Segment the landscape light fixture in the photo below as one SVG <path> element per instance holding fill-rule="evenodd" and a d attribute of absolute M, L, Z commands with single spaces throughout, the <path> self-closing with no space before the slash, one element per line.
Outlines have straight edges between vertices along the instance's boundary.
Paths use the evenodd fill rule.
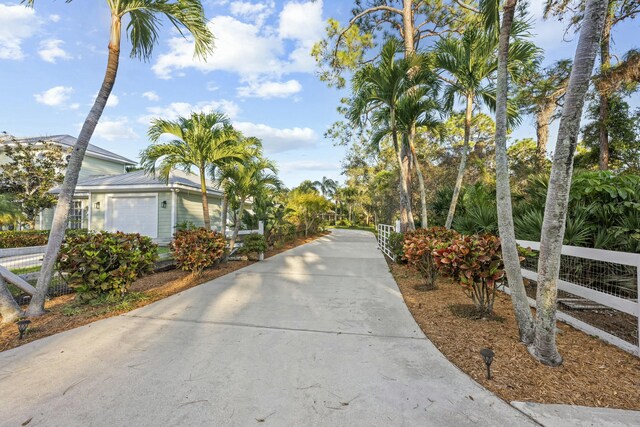
<path fill-rule="evenodd" d="M 480 349 L 480 353 L 486 365 L 487 369 L 487 379 L 491 379 L 491 376 L 490 367 L 494 358 L 495 354 L 492 350 L 487 348 Z"/>
<path fill-rule="evenodd" d="M 100 210 L 100 202 L 98 202 L 100 201 L 96 202 L 95 201 L 94 206 L 96 210 Z"/>
<path fill-rule="evenodd" d="M 167 201 L 165 200 L 161 202 L 161 207 L 165 209 L 167 208 Z"/>
<path fill-rule="evenodd" d="M 22 339 L 24 334 L 28 328 L 31 321 L 27 319 L 23 319 L 18 321 L 17 324 L 19 332 L 19 339 Z"/>

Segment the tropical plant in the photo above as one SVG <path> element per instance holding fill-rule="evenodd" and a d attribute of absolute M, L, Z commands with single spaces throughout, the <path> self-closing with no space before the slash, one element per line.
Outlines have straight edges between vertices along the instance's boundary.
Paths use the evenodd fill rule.
<path fill-rule="evenodd" d="M 338 183 L 334 180 L 330 178 L 323 176 L 321 180 L 312 182 L 313 184 L 318 191 L 325 197 L 331 199 L 335 193 L 338 187 Z"/>
<path fill-rule="evenodd" d="M 189 118 L 181 117 L 175 120 L 154 119 L 148 133 L 149 137 L 153 143 L 141 152 L 141 163 L 147 173 L 157 175 L 167 183 L 173 171 L 178 168 L 190 173 L 194 167 L 198 170 L 202 202 L 204 227 L 211 230 L 211 219 L 209 213 L 207 175 L 214 176 L 216 167 L 220 167 L 232 161 L 242 161 L 247 155 L 240 144 L 241 134 L 233 128 L 227 116 L 219 112 L 209 113 L 192 113 Z M 165 134 L 175 138 L 167 142 L 158 142 Z"/>
<path fill-rule="evenodd" d="M 229 200 L 229 205 L 233 210 L 235 222 L 232 235 L 229 243 L 230 251 L 233 251 L 241 225 L 246 203 L 250 197 L 257 196 L 270 189 L 277 190 L 283 186 L 276 174 L 278 170 L 273 162 L 260 156 L 256 156 L 241 163 L 237 163 L 226 165 L 220 169 L 219 179 L 222 187 Z"/>
<path fill-rule="evenodd" d="M 437 42 L 435 54 L 436 67 L 442 71 L 440 77 L 445 83 L 443 95 L 443 102 L 446 109 L 451 110 L 458 96 L 465 102 L 464 145 L 460 160 L 457 177 L 445 226 L 451 228 L 463 181 L 470 144 L 470 133 L 474 104 L 482 102 L 491 108 L 495 108 L 496 95 L 490 79 L 495 76 L 498 66 L 497 50 L 499 42 L 496 32 L 484 31 L 476 28 L 466 29 L 461 37 L 449 36 Z M 521 22 L 514 22 L 511 34 L 512 43 L 508 47 L 508 59 L 506 71 L 512 79 L 517 79 L 522 71 L 533 64 L 539 52 L 535 45 L 525 39 L 528 35 L 528 24 Z M 517 119 L 517 111 L 514 105 L 507 105 L 507 112 L 513 122 Z"/>
<path fill-rule="evenodd" d="M 157 258 L 157 245 L 148 237 L 135 234 L 100 232 L 98 233 L 76 233 L 66 238 L 61 248 L 58 259 L 57 266 L 58 271 L 66 274 L 62 275 L 63 279 L 77 292 L 76 299 L 82 302 L 87 302 L 103 295 L 120 298 L 127 292 L 130 285 L 138 278 L 153 271 L 154 263 Z"/>
<path fill-rule="evenodd" d="M 111 13 L 107 65 L 105 75 L 100 89 L 92 107 L 82 127 L 71 155 L 59 195 L 50 235 L 35 293 L 32 298 L 27 311 L 27 316 L 39 316 L 44 314 L 44 302 L 54 269 L 54 265 L 63 240 L 69 212 L 83 159 L 88 145 L 104 109 L 115 82 L 119 64 L 122 32 L 122 19 L 129 19 L 125 28 L 132 46 L 131 57 L 148 60 L 157 42 L 162 21 L 159 17 L 166 17 L 186 38 L 186 33 L 191 33 L 194 43 L 195 55 L 204 59 L 213 49 L 213 36 L 208 27 L 203 8 L 200 0 L 119 0 L 107 2 Z M 25 0 L 26 5 L 33 6 L 35 0 Z"/>
<path fill-rule="evenodd" d="M 460 238 L 460 236 L 456 231 L 447 229 L 443 227 L 433 227 L 428 229 L 416 229 L 415 231 L 406 233 L 404 237 L 403 255 L 410 265 L 416 267 L 426 281 L 425 285 L 429 288 L 435 288 L 435 281 L 437 277 L 438 269 L 432 254 L 434 250 L 444 248 L 450 246 L 453 240 Z"/>
<path fill-rule="evenodd" d="M 401 97 L 417 86 L 410 76 L 410 70 L 419 69 L 423 64 L 423 57 L 416 55 L 410 55 L 403 59 L 395 59 L 400 47 L 398 40 L 390 39 L 383 45 L 379 61 L 375 64 L 367 64 L 356 72 L 353 77 L 353 96 L 347 118 L 356 126 L 363 127 L 371 118 L 370 113 L 382 110 L 388 111 L 384 118 L 390 130 L 393 147 L 397 158 L 400 175 L 400 217 L 402 232 L 415 229 L 412 211 L 411 194 L 412 182 L 411 173 L 412 159 L 411 150 L 407 143 L 401 138 L 397 123 L 398 121 L 397 110 Z M 380 114 L 372 118 L 380 118 Z"/>
<path fill-rule="evenodd" d="M 306 193 L 298 190 L 294 190 L 289 193 L 287 206 L 292 210 L 289 217 L 292 222 L 298 224 L 304 232 L 305 237 L 312 233 L 316 232 L 322 223 L 322 219 L 321 214 L 325 213 L 331 206 L 330 202 L 321 195 L 314 193 Z"/>
<path fill-rule="evenodd" d="M 261 234 L 253 233 L 247 235 L 243 237 L 242 243 L 242 247 L 239 248 L 238 252 L 242 254 L 258 256 L 260 253 L 264 253 L 267 248 L 267 243 L 265 237 Z"/>
<path fill-rule="evenodd" d="M 221 260 L 225 253 L 225 249 L 227 241 L 224 235 L 208 229 L 202 227 L 193 229 L 177 230 L 174 237 L 170 245 L 177 267 L 183 270 L 188 271 L 195 275 L 199 274 L 206 268 L 212 267 Z"/>

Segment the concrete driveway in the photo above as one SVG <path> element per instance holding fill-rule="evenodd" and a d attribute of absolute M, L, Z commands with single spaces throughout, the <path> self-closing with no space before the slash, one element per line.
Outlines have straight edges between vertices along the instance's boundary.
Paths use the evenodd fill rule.
<path fill-rule="evenodd" d="M 333 234 L 143 308 L 0 353 L 0 425 L 19 426 L 30 419 L 29 426 L 241 426 L 262 425 L 285 426 L 453 426 L 535 425 L 531 420 L 484 389 L 448 362 L 424 336 L 406 308 L 371 232 L 335 230 Z"/>

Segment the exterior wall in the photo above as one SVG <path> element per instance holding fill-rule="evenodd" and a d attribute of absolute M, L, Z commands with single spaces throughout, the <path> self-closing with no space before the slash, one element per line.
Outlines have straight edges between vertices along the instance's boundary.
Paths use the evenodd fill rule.
<path fill-rule="evenodd" d="M 202 207 L 202 197 L 200 193 L 192 192 L 179 192 L 177 196 L 177 212 L 176 225 L 186 222 L 192 223 L 196 226 L 204 226 Z M 208 195 L 211 224 L 213 229 L 221 229 L 221 207 L 222 199 L 218 196 Z"/>
<path fill-rule="evenodd" d="M 44 209 L 36 220 L 35 225 L 35 229 L 42 229 L 47 230 L 51 229 L 51 225 L 52 223 L 55 210 L 55 207 L 51 208 Z M 89 211 L 90 207 L 88 205 L 89 202 L 87 198 L 77 198 L 73 200 L 79 200 L 83 202 L 84 215 L 83 215 L 81 228 L 89 228 Z"/>
<path fill-rule="evenodd" d="M 106 202 L 106 198 L 104 193 L 91 193 L 91 204 L 90 208 L 91 212 L 91 224 L 89 228 L 96 231 L 100 231 L 105 229 L 105 218 Z M 100 209 L 95 209 L 96 203 L 100 203 Z"/>
<path fill-rule="evenodd" d="M 166 192 L 158 192 L 158 239 L 171 239 L 173 234 L 174 230 L 172 230 L 171 217 L 173 211 L 172 200 L 172 193 L 168 191 Z M 166 208 L 162 208 L 162 203 L 166 201 Z"/>
<path fill-rule="evenodd" d="M 125 167 L 122 163 L 119 163 L 89 156 L 85 156 L 80 172 L 79 177 L 81 179 L 94 175 L 112 175 L 121 174 L 126 172 Z"/>

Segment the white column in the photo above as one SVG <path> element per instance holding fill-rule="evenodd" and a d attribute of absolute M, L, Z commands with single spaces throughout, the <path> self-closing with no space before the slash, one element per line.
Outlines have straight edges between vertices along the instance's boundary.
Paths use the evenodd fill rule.
<path fill-rule="evenodd" d="M 396 220 L 395 227 L 395 231 L 398 233 L 402 232 L 401 231 L 401 222 L 400 220 Z"/>

